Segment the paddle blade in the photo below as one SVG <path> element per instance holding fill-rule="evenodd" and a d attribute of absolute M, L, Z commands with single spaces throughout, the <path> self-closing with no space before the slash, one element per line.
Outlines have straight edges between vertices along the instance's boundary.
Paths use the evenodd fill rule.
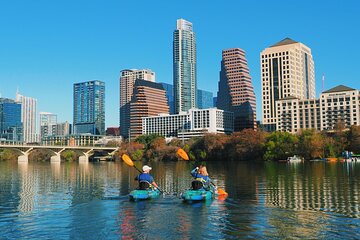
<path fill-rule="evenodd" d="M 128 165 L 132 167 L 134 166 L 134 163 L 131 159 L 127 154 L 123 154 L 122 156 L 122 160 Z"/>
<path fill-rule="evenodd" d="M 179 155 L 182 159 L 187 161 L 188 159 L 189 161 L 189 158 L 186 152 L 181 148 L 180 147 L 177 151 L 177 155 Z"/>
<path fill-rule="evenodd" d="M 218 195 L 223 195 L 227 196 L 228 194 L 226 191 L 220 188 L 217 189 Z"/>

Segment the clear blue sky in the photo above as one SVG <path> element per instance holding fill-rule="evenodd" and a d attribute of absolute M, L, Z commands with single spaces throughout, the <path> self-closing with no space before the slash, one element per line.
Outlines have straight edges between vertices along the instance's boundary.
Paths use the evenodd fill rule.
<path fill-rule="evenodd" d="M 359 70 L 360 66 L 360 1 L 355 0 L 321 1 L 308 0 L 298 1 L 244 1 L 238 0 L 226 1 L 194 0 L 172 1 L 137 1 L 105 0 L 101 1 L 59 0 L 0 0 L 0 92 L 2 97 L 14 98 L 17 87 L 23 95 L 36 98 L 38 102 L 38 110 L 57 114 L 59 121 L 72 121 L 72 95 L 73 83 L 98 79 L 106 82 L 106 126 L 117 126 L 119 121 L 119 72 L 123 69 L 135 68 L 139 69 L 146 68 L 156 71 L 156 82 L 172 83 L 172 37 L 177 18 L 183 18 L 193 23 L 193 27 L 197 38 L 197 68 L 198 88 L 210 91 L 216 95 L 218 84 L 222 49 L 238 47 L 246 51 L 248 61 L 257 100 L 257 114 L 261 118 L 260 52 L 267 47 L 287 37 L 303 43 L 312 49 L 315 66 L 317 97 L 322 89 L 321 76 L 325 73 L 325 90 L 341 84 L 360 90 Z"/>

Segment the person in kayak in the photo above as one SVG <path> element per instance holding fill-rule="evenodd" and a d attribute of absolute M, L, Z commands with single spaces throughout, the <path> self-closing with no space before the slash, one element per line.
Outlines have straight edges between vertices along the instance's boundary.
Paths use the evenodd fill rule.
<path fill-rule="evenodd" d="M 156 182 L 155 182 L 153 177 L 150 173 L 151 167 L 147 165 L 144 165 L 142 168 L 143 171 L 144 172 L 135 177 L 135 181 L 136 179 L 139 183 L 139 188 L 142 189 L 146 189 L 150 187 L 154 187 L 156 190 L 158 187 L 158 186 Z"/>
<path fill-rule="evenodd" d="M 197 167 L 191 171 L 191 175 L 195 178 L 195 181 L 192 182 L 192 186 L 194 190 L 200 189 L 201 187 L 205 189 L 205 190 L 209 190 L 210 189 L 210 185 L 211 179 L 209 178 L 207 170 L 205 166 L 200 165 L 200 167 Z M 201 186 L 199 186 L 199 182 L 201 182 Z"/>

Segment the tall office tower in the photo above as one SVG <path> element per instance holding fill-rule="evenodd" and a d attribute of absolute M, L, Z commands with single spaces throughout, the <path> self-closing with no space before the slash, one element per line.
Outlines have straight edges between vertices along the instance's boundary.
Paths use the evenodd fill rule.
<path fill-rule="evenodd" d="M 130 136 L 128 137 L 135 138 L 142 134 L 142 117 L 156 116 L 160 114 L 169 114 L 169 109 L 168 102 L 166 96 L 166 92 L 161 84 L 143 80 L 136 80 L 134 87 L 133 95 L 130 104 Z"/>
<path fill-rule="evenodd" d="M 219 90 L 217 96 L 217 107 L 224 110 L 234 112 L 234 131 L 241 131 L 242 129 L 249 128 L 256 129 L 256 100 L 247 62 L 244 51 L 239 48 L 230 48 L 232 49 L 223 50 L 222 53 L 221 69 L 220 73 Z"/>
<path fill-rule="evenodd" d="M 173 76 L 174 92 L 175 112 L 178 113 L 184 111 L 197 107 L 197 91 L 196 68 L 196 52 L 195 33 L 193 32 L 192 23 L 189 22 L 183 19 L 177 19 L 177 27 L 173 35 Z"/>
<path fill-rule="evenodd" d="M 164 83 L 160 83 L 163 87 L 166 92 L 166 95 L 168 102 L 170 114 L 175 114 L 174 103 L 174 89 L 172 84 Z"/>
<path fill-rule="evenodd" d="M 54 135 L 55 135 L 57 120 L 57 115 L 52 113 L 46 112 L 41 112 L 39 113 L 40 117 L 40 138 L 49 136 Z"/>
<path fill-rule="evenodd" d="M 206 109 L 214 107 L 213 102 L 213 93 L 208 91 L 198 89 L 197 92 L 197 107 L 200 109 Z"/>
<path fill-rule="evenodd" d="M 155 73 L 150 70 L 144 69 L 140 70 L 136 69 L 127 69 L 120 72 L 120 131 L 121 135 L 125 138 L 129 138 L 130 117 L 130 113 L 129 104 L 131 100 L 134 88 L 135 81 L 138 79 L 153 82 L 155 82 Z"/>
<path fill-rule="evenodd" d="M 74 84 L 73 89 L 73 116 L 74 134 L 80 134 L 89 133 L 93 135 L 105 135 L 105 83 L 101 81 L 97 80 L 79 83 Z"/>
<path fill-rule="evenodd" d="M 288 97 L 295 97 L 300 99 L 315 99 L 315 86 L 314 63 L 311 52 L 311 49 L 299 42 L 297 42 L 289 38 L 284 39 L 261 52 L 261 71 L 262 93 L 262 114 L 264 127 L 269 131 L 274 131 L 276 128 L 276 101 Z"/>
<path fill-rule="evenodd" d="M 33 98 L 21 95 L 17 90 L 16 95 L 16 102 L 20 103 L 22 107 L 21 112 L 21 117 L 23 125 L 23 141 L 26 143 L 32 143 L 37 142 L 39 141 L 37 132 L 36 131 L 36 120 L 37 104 L 37 100 Z"/>
<path fill-rule="evenodd" d="M 1 139 L 5 139 L 11 141 L 21 141 L 23 140 L 22 136 L 23 136 L 22 132 L 23 128 L 21 118 L 21 104 L 14 101 L 15 100 L 4 98 L 0 98 L 0 137 Z"/>

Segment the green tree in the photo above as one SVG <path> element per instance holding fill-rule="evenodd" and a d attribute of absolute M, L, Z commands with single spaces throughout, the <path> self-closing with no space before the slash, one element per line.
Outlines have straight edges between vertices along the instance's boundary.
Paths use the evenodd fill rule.
<path fill-rule="evenodd" d="M 286 132 L 282 132 L 276 131 L 270 134 L 266 139 L 265 148 L 264 160 L 277 160 L 284 159 L 297 153 L 298 137 L 290 133 Z"/>

